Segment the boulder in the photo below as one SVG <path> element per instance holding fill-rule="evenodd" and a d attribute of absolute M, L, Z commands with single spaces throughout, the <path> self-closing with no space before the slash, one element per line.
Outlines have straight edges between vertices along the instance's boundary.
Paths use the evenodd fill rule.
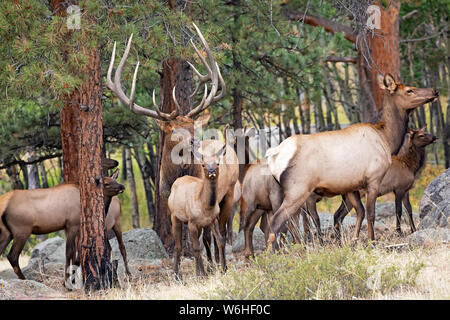
<path fill-rule="evenodd" d="M 49 299 L 57 299 L 62 297 L 57 291 L 48 287 L 41 283 L 31 280 L 25 280 L 13 279 L 8 281 L 0 280 L 0 300 L 8 300 Z"/>
<path fill-rule="evenodd" d="M 419 215 L 422 220 L 418 226 L 418 229 L 439 228 L 450 228 L 450 169 L 447 169 L 446 171 L 431 182 L 426 188 L 420 202 L 419 209 Z"/>
<path fill-rule="evenodd" d="M 50 238 L 36 245 L 33 249 L 29 260 L 27 266 L 21 268 L 26 280 L 43 281 L 42 277 L 45 276 L 63 277 L 65 264 L 65 240 L 60 237 L 53 237 L 55 238 Z M 0 279 L 18 279 L 12 268 L 9 268 L 0 272 Z"/>
<path fill-rule="evenodd" d="M 260 228 L 259 227 L 255 227 L 253 234 L 253 247 L 255 251 L 260 250 L 265 250 L 266 246 L 266 243 L 264 234 Z M 244 251 L 245 247 L 245 241 L 244 234 L 243 230 L 239 232 L 235 240 L 233 241 L 232 252 L 235 253 L 239 252 Z"/>
<path fill-rule="evenodd" d="M 406 237 L 406 241 L 411 245 L 418 246 L 426 246 L 435 244 L 440 243 L 450 243 L 450 228 L 429 228 L 425 229 L 419 230 L 411 234 Z"/>
<path fill-rule="evenodd" d="M 160 239 L 154 230 L 146 228 L 137 228 L 123 233 L 123 241 L 125 246 L 130 269 L 132 269 L 133 265 L 146 264 L 159 264 L 161 260 L 169 257 Z M 119 274 L 123 274 L 125 269 L 124 268 L 123 260 L 118 245 L 117 238 L 109 240 L 112 248 L 112 260 L 118 260 L 119 264 L 118 271 Z"/>

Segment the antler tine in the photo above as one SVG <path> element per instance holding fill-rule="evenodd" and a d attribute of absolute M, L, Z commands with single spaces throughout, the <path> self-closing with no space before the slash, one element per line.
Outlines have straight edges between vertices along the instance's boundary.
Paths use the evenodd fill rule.
<path fill-rule="evenodd" d="M 211 89 L 206 99 L 201 102 L 198 106 L 190 111 L 187 116 L 192 117 L 198 114 L 203 111 L 210 106 L 210 104 L 219 100 L 225 96 L 226 88 L 225 83 L 220 72 L 218 65 L 213 56 L 208 44 L 207 43 L 198 27 L 193 23 L 194 28 L 195 28 L 202 43 L 205 49 L 209 63 L 205 59 L 195 45 L 191 39 L 191 42 L 197 54 L 207 70 L 209 74 L 205 75 L 201 75 L 195 67 L 190 63 L 189 64 L 192 68 L 194 72 L 199 78 L 200 82 L 192 95 L 193 96 L 198 92 L 200 85 L 210 80 L 212 80 Z M 219 95 L 216 96 L 217 91 L 219 86 L 219 80 L 220 82 L 221 90 Z"/>
<path fill-rule="evenodd" d="M 107 73 L 107 77 L 106 82 L 108 88 L 114 92 L 120 101 L 126 105 L 128 105 L 132 112 L 142 115 L 148 116 L 156 119 L 163 120 L 169 120 L 173 113 L 169 115 L 159 111 L 159 109 L 155 106 L 156 112 L 152 110 L 140 106 L 134 102 L 137 77 L 138 70 L 139 66 L 139 62 L 137 63 L 133 77 L 132 85 L 131 89 L 130 98 L 127 97 L 122 88 L 121 81 L 121 77 L 124 65 L 128 57 L 132 42 L 133 34 L 131 34 L 127 44 L 126 48 L 117 68 L 114 77 L 114 83 L 111 79 L 112 72 L 115 60 L 116 48 L 116 41 L 114 44 L 113 50 L 109 66 Z"/>

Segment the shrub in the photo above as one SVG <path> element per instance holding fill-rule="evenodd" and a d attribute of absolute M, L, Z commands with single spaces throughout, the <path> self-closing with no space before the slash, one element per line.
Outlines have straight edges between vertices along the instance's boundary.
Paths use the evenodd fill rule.
<path fill-rule="evenodd" d="M 405 267 L 380 261 L 380 254 L 375 251 L 378 249 L 344 247 L 340 248 L 333 247 L 315 249 L 311 252 L 298 245 L 291 245 L 281 253 L 264 252 L 252 260 L 245 269 L 232 267 L 224 277 L 221 285 L 215 290 L 216 298 L 223 299 L 337 299 L 368 298 L 372 297 L 377 293 L 385 294 L 404 286 L 414 286 L 417 275 L 424 264 L 419 262 L 409 262 Z"/>

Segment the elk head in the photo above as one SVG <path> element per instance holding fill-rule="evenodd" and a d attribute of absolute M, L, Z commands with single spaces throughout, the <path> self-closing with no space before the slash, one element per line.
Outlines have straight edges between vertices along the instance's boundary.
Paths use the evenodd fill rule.
<path fill-rule="evenodd" d="M 424 104 L 436 101 L 439 96 L 439 92 L 435 89 L 429 88 L 418 88 L 410 86 L 406 86 L 400 83 L 396 82 L 394 78 L 391 74 L 387 74 L 383 76 L 379 74 L 377 77 L 378 84 L 381 89 L 385 90 L 386 94 L 388 98 L 393 100 L 394 104 L 401 109 L 406 110 L 413 109 Z"/>
<path fill-rule="evenodd" d="M 104 195 L 107 197 L 112 197 L 123 192 L 125 190 L 125 186 L 121 184 L 116 181 L 117 178 L 119 173 L 119 169 L 118 169 L 110 176 L 112 177 L 104 177 Z"/>
<path fill-rule="evenodd" d="M 216 152 L 213 150 L 200 150 L 194 140 L 193 145 L 193 153 L 195 160 L 201 164 L 205 177 L 210 180 L 216 180 L 219 175 L 219 165 L 226 153 L 227 144 L 226 143 Z"/>
<path fill-rule="evenodd" d="M 207 71 L 207 75 L 202 75 L 189 61 L 188 63 L 199 79 L 199 83 L 191 96 L 192 97 L 197 94 L 202 85 L 204 85 L 204 92 L 203 97 L 200 103 L 185 115 L 181 115 L 181 108 L 175 96 L 175 92 L 176 86 L 174 85 L 172 92 L 172 96 L 176 109 L 169 114 L 161 111 L 155 99 L 155 92 L 153 89 L 153 103 L 155 111 L 140 106 L 134 102 L 136 82 L 139 65 L 137 62 L 132 82 L 130 97 L 125 94 L 122 88 L 121 81 L 121 77 L 124 65 L 128 57 L 132 42 L 133 34 L 131 34 L 124 53 L 114 76 L 114 81 L 112 81 L 111 76 L 115 58 L 116 44 L 115 42 L 110 63 L 107 74 L 107 79 L 106 81 L 108 88 L 114 92 L 121 102 L 128 106 L 134 113 L 150 117 L 156 119 L 158 125 L 163 131 L 168 133 L 179 127 L 192 127 L 193 121 L 200 113 L 208 108 L 212 103 L 216 102 L 225 96 L 226 90 L 226 85 L 221 75 L 219 67 L 213 56 L 207 43 L 197 26 L 193 24 L 204 47 L 207 57 L 207 61 L 197 48 L 191 38 L 191 43 L 199 58 Z M 204 118 L 200 118 L 201 124 L 205 123 L 209 120 L 209 116 Z M 211 80 L 211 89 L 209 93 L 207 83 Z M 219 82 L 221 87 L 220 93 L 216 95 L 219 88 Z"/>
<path fill-rule="evenodd" d="M 410 130 L 410 140 L 413 145 L 417 147 L 424 147 L 430 144 L 435 142 L 437 139 L 437 137 L 431 134 L 426 131 L 426 126 L 418 130 Z"/>

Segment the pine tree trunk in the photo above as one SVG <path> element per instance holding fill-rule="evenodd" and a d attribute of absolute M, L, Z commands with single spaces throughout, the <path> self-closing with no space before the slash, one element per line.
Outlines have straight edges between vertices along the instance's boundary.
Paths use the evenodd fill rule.
<path fill-rule="evenodd" d="M 81 200 L 81 226 L 80 230 L 81 246 L 81 264 L 86 291 L 96 290 L 111 287 L 116 279 L 112 265 L 109 259 L 109 254 L 107 244 L 105 218 L 106 217 L 103 191 L 102 158 L 103 137 L 102 116 L 102 94 L 100 48 L 93 49 L 81 46 L 82 53 L 89 57 L 89 61 L 82 73 L 90 75 L 80 89 L 80 96 L 79 107 L 84 109 L 81 113 L 80 118 L 82 135 L 81 140 L 79 171 L 80 196 Z"/>
<path fill-rule="evenodd" d="M 46 170 L 44 161 L 41 161 L 39 165 L 39 170 L 42 183 L 42 188 L 49 188 L 49 185 L 47 177 L 47 172 Z"/>
<path fill-rule="evenodd" d="M 132 220 L 132 224 L 133 228 L 139 228 L 140 226 L 139 212 L 138 201 L 136 190 L 136 186 L 134 174 L 132 165 L 132 161 L 130 149 L 131 148 L 127 147 L 125 148 L 126 160 L 126 164 L 127 178 L 129 185 L 131 197 L 131 204 Z"/>
<path fill-rule="evenodd" d="M 28 182 L 28 189 L 35 189 L 40 188 L 40 182 L 39 175 L 38 166 L 35 162 L 35 164 L 26 165 Z M 26 154 L 26 160 L 30 162 L 36 160 L 36 155 L 34 150 L 29 150 Z"/>

